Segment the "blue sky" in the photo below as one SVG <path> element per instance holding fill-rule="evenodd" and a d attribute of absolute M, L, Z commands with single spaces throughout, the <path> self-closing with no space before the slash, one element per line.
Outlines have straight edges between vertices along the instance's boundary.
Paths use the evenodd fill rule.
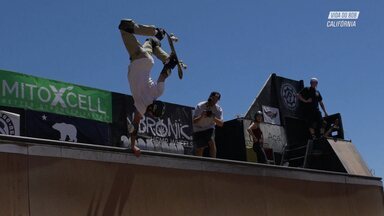
<path fill-rule="evenodd" d="M 29 74 L 123 93 L 130 94 L 126 76 L 128 61 L 128 56 L 121 39 L 117 26 L 121 18 L 132 18 L 140 23 L 156 25 L 176 34 L 181 41 L 176 45 L 180 56 L 189 66 L 183 80 L 178 80 L 176 73 L 167 81 L 165 94 L 160 98 L 165 101 L 192 106 L 205 99 L 213 89 L 222 92 L 222 99 L 220 103 L 224 110 L 224 118 L 228 120 L 245 113 L 265 81 L 271 73 L 297 80 L 304 79 L 308 85 L 308 79 L 314 76 L 320 79 L 319 87 L 329 113 L 342 112 L 344 126 L 347 139 L 351 139 L 367 163 L 377 176 L 384 177 L 384 143 L 382 134 L 384 130 L 383 98 L 384 66 L 383 56 L 384 44 L 384 22 L 381 15 L 384 4 L 382 0 L 363 1 L 359 0 L 349 1 L 268 0 L 250 1 L 142 1 L 102 0 L 84 1 L 80 0 L 60 1 L 39 0 L 35 1 L 5 0 L 2 4 L 0 16 L 0 68 Z M 328 13 L 332 10 L 359 10 L 360 15 L 356 28 L 326 28 Z M 153 77 L 157 77 L 162 65 L 158 61 L 153 70 Z"/>

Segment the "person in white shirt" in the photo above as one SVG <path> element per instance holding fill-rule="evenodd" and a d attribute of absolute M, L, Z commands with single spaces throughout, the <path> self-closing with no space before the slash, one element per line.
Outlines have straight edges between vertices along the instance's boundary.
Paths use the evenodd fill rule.
<path fill-rule="evenodd" d="M 130 63 L 128 69 L 128 79 L 131 91 L 134 101 L 134 105 L 136 109 L 132 123 L 128 125 L 128 131 L 131 137 L 131 146 L 132 150 L 136 156 L 140 156 L 140 150 L 136 145 L 137 132 L 140 121 L 145 113 L 154 114 L 162 113 L 163 112 L 155 109 L 163 109 L 163 106 L 154 104 L 154 101 L 163 94 L 165 81 L 171 73 L 171 70 L 177 65 L 177 60 L 173 54 L 169 55 L 162 49 L 160 41 L 164 38 L 166 32 L 162 29 L 154 26 L 137 24 L 132 19 L 122 19 L 119 25 L 119 29 L 121 33 L 123 41 L 130 57 Z M 154 62 L 152 55 L 154 55 L 163 62 L 164 66 L 156 82 L 153 81 L 150 75 Z M 136 39 L 135 35 L 151 36 L 142 44 Z"/>
<path fill-rule="evenodd" d="M 217 104 L 221 97 L 220 93 L 216 92 L 212 92 L 209 97 L 207 101 L 200 102 L 196 107 L 194 111 L 193 118 L 193 140 L 195 147 L 195 156 L 203 156 L 204 150 L 209 146 L 209 152 L 211 157 L 216 158 L 216 154 L 215 133 L 215 125 L 222 127 L 224 123 L 223 120 L 223 111 L 221 107 Z"/>

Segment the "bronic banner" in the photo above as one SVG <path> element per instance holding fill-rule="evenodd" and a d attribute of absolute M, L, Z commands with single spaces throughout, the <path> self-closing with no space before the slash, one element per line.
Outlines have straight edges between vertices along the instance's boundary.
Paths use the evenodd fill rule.
<path fill-rule="evenodd" d="M 45 79 L 23 74 L 0 70 L 0 106 L 15 107 L 45 112 L 60 114 L 64 115 L 84 118 L 108 123 L 112 122 L 112 104 L 111 93 L 106 91 L 76 85 L 68 83 Z"/>
<path fill-rule="evenodd" d="M 106 145 L 110 145 L 109 135 L 110 133 L 109 124 L 97 121 L 74 117 L 65 116 L 56 114 L 27 110 L 26 113 L 26 125 L 27 123 L 26 132 L 27 136 L 31 137 L 47 139 L 64 141 L 82 143 L 97 144 Z"/>
<path fill-rule="evenodd" d="M 146 116 L 141 120 L 138 132 L 143 135 L 137 139 L 137 144 L 141 149 L 146 150 L 184 154 L 192 154 L 193 145 L 192 142 L 192 107 L 183 106 L 169 103 L 165 103 L 165 113 L 161 118 L 157 118 Z M 135 110 L 133 97 L 116 93 L 113 93 L 113 116 L 112 133 L 114 146 L 130 147 L 130 138 L 127 132 L 127 124 L 132 122 L 133 114 Z"/>

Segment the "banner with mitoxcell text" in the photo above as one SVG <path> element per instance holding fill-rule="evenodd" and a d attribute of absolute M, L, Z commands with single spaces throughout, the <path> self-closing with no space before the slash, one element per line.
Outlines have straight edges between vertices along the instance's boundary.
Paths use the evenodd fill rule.
<path fill-rule="evenodd" d="M 58 114 L 77 117 L 104 122 L 108 123 L 112 123 L 112 97 L 110 92 L 92 88 L 56 81 L 8 71 L 0 70 L 0 106 L 10 107 L 14 107 Z"/>

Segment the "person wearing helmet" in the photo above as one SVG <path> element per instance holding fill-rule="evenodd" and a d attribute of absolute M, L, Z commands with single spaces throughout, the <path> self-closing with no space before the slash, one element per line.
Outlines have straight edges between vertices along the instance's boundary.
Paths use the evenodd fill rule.
<path fill-rule="evenodd" d="M 193 140 L 195 147 L 195 156 L 203 156 L 204 150 L 209 146 L 209 152 L 211 157 L 216 158 L 216 154 L 215 133 L 215 125 L 222 127 L 224 123 L 223 120 L 223 111 L 221 107 L 217 104 L 221 97 L 220 93 L 216 92 L 212 92 L 209 97 L 207 101 L 200 102 L 196 107 L 194 111 L 193 118 Z"/>
<path fill-rule="evenodd" d="M 267 159 L 263 146 L 263 134 L 260 127 L 260 123 L 263 122 L 263 113 L 259 110 L 255 115 L 254 120 L 248 128 L 247 130 L 250 136 L 253 143 L 253 149 L 256 154 L 258 163 L 267 163 Z"/>
<path fill-rule="evenodd" d="M 316 131 L 319 130 L 322 124 L 322 116 L 321 112 L 319 108 L 319 104 L 323 111 L 325 116 L 328 116 L 325 106 L 323 102 L 323 99 L 320 93 L 317 89 L 318 83 L 318 79 L 316 78 L 311 78 L 310 81 L 310 87 L 306 87 L 299 92 L 298 94 L 298 98 L 303 104 L 304 112 L 304 116 L 306 120 L 312 140 L 316 138 Z"/>
<path fill-rule="evenodd" d="M 340 123 L 339 119 L 335 119 L 333 123 L 331 123 L 328 127 L 328 122 L 324 120 L 323 119 L 323 124 L 321 129 L 320 130 L 320 135 L 325 138 L 331 138 L 333 132 L 338 132 L 340 128 L 339 123 L 340 125 Z"/>
<path fill-rule="evenodd" d="M 132 19 L 123 19 L 118 26 L 125 46 L 130 57 L 130 63 L 128 69 L 128 79 L 136 110 L 133 119 L 132 124 L 128 124 L 128 132 L 131 137 L 131 147 L 136 156 L 140 156 L 140 149 L 135 144 L 136 142 L 138 126 L 141 119 L 148 110 L 148 106 L 151 113 L 161 113 L 153 109 L 160 106 L 153 104 L 155 100 L 163 94 L 164 90 L 164 83 L 177 63 L 175 56 L 173 54 L 169 55 L 162 49 L 160 41 L 164 38 L 166 32 L 162 29 L 154 26 L 137 24 Z M 164 66 L 156 82 L 153 81 L 150 75 L 154 62 L 152 55 L 154 55 L 163 62 Z M 149 36 L 143 44 L 142 44 L 136 39 L 135 35 Z"/>

